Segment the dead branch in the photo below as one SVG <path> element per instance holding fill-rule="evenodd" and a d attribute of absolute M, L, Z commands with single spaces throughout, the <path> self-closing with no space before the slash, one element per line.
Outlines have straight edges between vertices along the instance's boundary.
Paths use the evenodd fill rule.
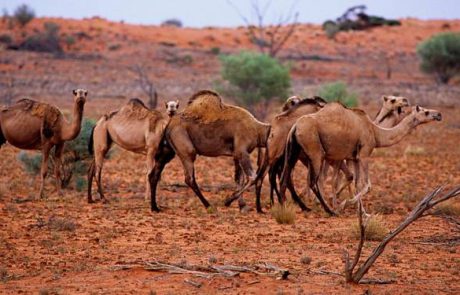
<path fill-rule="evenodd" d="M 201 282 L 197 282 L 189 279 L 184 279 L 184 282 L 193 286 L 197 288 L 199 288 L 203 285 L 202 284 Z"/>
<path fill-rule="evenodd" d="M 153 83 L 154 82 L 150 79 L 144 66 L 140 65 L 136 65 L 128 69 L 130 69 L 137 76 L 135 81 L 136 81 L 139 86 L 144 93 L 149 99 L 148 103 L 150 109 L 154 109 L 157 107 L 158 99 L 158 95 Z"/>
<path fill-rule="evenodd" d="M 206 278 L 211 278 L 215 276 L 219 276 L 232 277 L 239 276 L 240 273 L 253 273 L 258 275 L 262 275 L 275 277 L 278 279 L 286 279 L 290 273 L 289 270 L 281 268 L 272 264 L 266 263 L 262 263 L 254 265 L 245 265 L 241 266 L 233 265 L 213 265 L 209 266 L 174 264 L 155 261 L 151 262 L 141 262 L 137 261 L 131 264 L 127 263 L 114 265 L 111 269 L 117 271 L 140 267 L 146 270 L 153 271 L 163 271 L 172 274 L 190 274 L 194 276 Z"/>
<path fill-rule="evenodd" d="M 363 276 L 367 273 L 372 265 L 383 252 L 387 244 L 412 223 L 421 217 L 426 216 L 425 212 L 431 209 L 435 206 L 456 196 L 460 195 L 460 186 L 456 187 L 442 196 L 438 197 L 444 187 L 439 187 L 428 194 L 420 201 L 406 218 L 395 230 L 391 231 L 373 251 L 371 255 L 366 260 L 355 272 L 354 269 L 359 261 L 361 255 L 365 237 L 365 226 L 363 222 L 362 205 L 361 201 L 359 201 L 358 211 L 358 215 L 360 230 L 360 239 L 353 262 L 351 262 L 348 251 L 344 250 L 345 268 L 345 276 L 347 282 L 356 283 L 365 283 L 368 281 L 362 280 Z"/>
<path fill-rule="evenodd" d="M 285 17 L 280 14 L 277 24 L 269 26 L 265 24 L 266 15 L 272 2 L 268 0 L 262 9 L 257 1 L 251 1 L 251 7 L 256 19 L 255 24 L 246 17 L 232 1 L 227 0 L 227 3 L 234 8 L 247 27 L 247 33 L 250 39 L 258 48 L 260 52 L 265 53 L 273 57 L 275 57 L 294 33 L 298 25 L 298 19 L 299 13 L 294 11 L 296 0 L 291 7 Z"/>

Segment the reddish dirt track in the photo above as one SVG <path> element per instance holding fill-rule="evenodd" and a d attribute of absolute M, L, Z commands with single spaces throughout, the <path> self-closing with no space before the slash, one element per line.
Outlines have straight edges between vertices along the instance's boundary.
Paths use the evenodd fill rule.
<path fill-rule="evenodd" d="M 303 215 L 298 209 L 295 225 L 279 225 L 269 214 L 239 213 L 236 204 L 229 208 L 222 206 L 223 201 L 233 190 L 233 164 L 230 158 L 199 158 L 196 165 L 197 181 L 209 201 L 218 208 L 216 213 L 207 213 L 193 192 L 184 185 L 181 163 L 175 158 L 165 169 L 158 192 L 162 213 L 151 213 L 144 199 L 144 157 L 115 148 L 104 167 L 103 181 L 109 204 L 87 204 L 86 193 L 68 189 L 62 198 L 55 193 L 52 177 L 47 180 L 47 199 L 37 199 L 40 178 L 28 174 L 17 159 L 18 149 L 6 145 L 0 149 L 0 294 L 155 294 L 339 294 L 361 294 L 368 290 L 374 294 L 460 294 L 460 232 L 458 226 L 441 217 L 429 216 L 415 222 L 390 244 L 365 278 L 393 279 L 397 282 L 387 285 L 349 285 L 342 276 L 318 274 L 319 270 L 343 272 L 342 251 L 347 248 L 353 254 L 357 241 L 351 234 L 352 225 L 357 219 L 352 207 L 339 217 L 327 217 L 311 199 L 306 201 L 314 211 Z M 422 197 L 441 183 L 448 188 L 460 183 L 460 127 L 459 88 L 455 80 L 450 86 L 437 86 L 430 77 L 419 72 L 414 48 L 419 41 L 441 30 L 445 21 L 426 22 L 407 19 L 401 28 L 380 28 L 371 31 L 340 34 L 335 42 L 328 40 L 317 26 L 303 25 L 285 51 L 290 54 L 305 45 L 305 52 L 343 58 L 332 62 L 316 61 L 298 61 L 293 64 L 293 92 L 311 95 L 321 82 L 340 79 L 347 81 L 358 94 L 363 107 L 370 115 L 377 112 L 376 98 L 383 94 L 397 92 L 407 96 L 415 103 L 438 109 L 443 113 L 443 121 L 421 126 L 396 146 L 374 151 L 370 166 L 372 190 L 363 200 L 368 211 L 380 214 L 389 230 L 397 226 Z M 81 41 L 73 48 L 66 49 L 67 53 L 98 53 L 103 57 L 88 60 L 54 58 L 46 54 L 0 51 L 0 79 L 10 75 L 23 82 L 17 86 L 17 95 L 28 95 L 52 102 L 66 110 L 70 109 L 70 90 L 73 85 L 82 85 L 91 91 L 84 115 L 94 118 L 121 105 L 127 98 L 139 93 L 126 70 L 127 65 L 145 59 L 165 96 L 185 98 L 198 89 L 212 86 L 212 81 L 219 77 L 218 58 L 207 53 L 215 45 L 228 52 L 251 47 L 242 29 L 178 29 L 128 25 L 95 19 L 81 21 L 53 19 L 61 26 L 62 33 L 85 31 L 94 39 Z M 172 263 L 186 263 L 206 266 L 212 263 L 241 265 L 267 262 L 291 271 L 288 281 L 268 276 L 245 274 L 232 278 L 216 276 L 210 280 L 189 275 L 147 271 L 140 267 L 119 271 L 114 266 L 155 260 Z M 385 81 L 380 56 L 392 50 L 395 57 L 393 79 Z M 189 67 L 165 62 L 166 52 L 191 54 L 195 60 Z M 75 229 L 62 230 L 48 226 L 47 222 L 56 218 L 75 224 Z M 295 183 L 300 191 L 305 185 L 305 169 L 299 166 L 295 174 Z M 46 19 L 36 19 L 26 29 L 27 34 L 41 28 Z M 265 212 L 269 211 L 268 186 L 265 182 L 262 195 Z M 368 255 L 378 242 L 367 242 L 363 254 Z M 245 198 L 254 209 L 253 191 L 245 193 Z M 460 21 L 451 21 L 450 30 L 459 30 Z M 120 50 L 108 50 L 107 46 L 114 43 L 122 45 Z M 186 279 L 202 283 L 200 289 L 187 283 Z M 311 264 L 302 263 L 306 256 L 311 258 Z M 174 42 L 172 49 L 161 42 Z M 452 206 L 460 206 L 458 199 Z M 279 107 L 273 104 L 273 113 Z"/>

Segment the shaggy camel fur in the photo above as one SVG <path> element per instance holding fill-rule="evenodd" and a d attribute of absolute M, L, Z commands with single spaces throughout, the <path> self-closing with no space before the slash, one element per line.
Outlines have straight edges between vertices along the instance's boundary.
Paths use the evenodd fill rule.
<path fill-rule="evenodd" d="M 161 146 L 153 172 L 150 177 L 151 187 L 151 211 L 159 211 L 156 201 L 156 187 L 164 167 L 177 153 L 183 165 L 186 184 L 192 189 L 206 208 L 211 206 L 202 194 L 195 180 L 194 162 L 197 155 L 210 157 L 225 156 L 231 156 L 239 162 L 247 178 L 245 185 L 225 201 L 228 207 L 233 200 L 239 199 L 240 209 L 244 209 L 246 206 L 240 194 L 255 182 L 256 174 L 252 168 L 249 155 L 255 148 L 265 147 L 270 129 L 270 125 L 258 121 L 247 111 L 239 107 L 223 103 L 220 96 L 215 92 L 208 90 L 203 90 L 194 94 L 189 100 L 187 107 L 180 113 L 172 118 L 165 131 L 166 144 Z"/>
<path fill-rule="evenodd" d="M 409 102 L 407 98 L 399 96 L 382 96 L 382 105 L 373 122 L 380 127 L 391 128 L 395 126 L 404 118 L 405 114 L 402 108 L 409 106 Z M 333 188 L 332 193 L 333 208 L 336 208 L 336 204 L 337 196 L 348 186 L 351 196 L 351 184 L 353 180 L 353 175 L 351 174 L 345 175 L 345 181 L 340 187 L 340 176 L 341 176 L 339 167 L 346 165 L 343 161 L 327 163 L 327 160 L 323 167 L 323 179 L 327 179 L 329 164 L 331 164 L 333 168 L 332 183 Z M 308 197 L 311 191 L 307 186 L 306 190 Z"/>
<path fill-rule="evenodd" d="M 118 110 L 102 117 L 96 124 L 92 132 L 88 146 L 90 154 L 94 154 L 94 158 L 92 163 L 88 172 L 88 202 L 92 204 L 92 180 L 95 175 L 99 195 L 103 201 L 106 201 L 102 187 L 101 176 L 104 158 L 113 142 L 124 149 L 129 151 L 146 155 L 146 191 L 145 198 L 148 200 L 150 189 L 148 177 L 152 171 L 154 164 L 154 158 L 166 127 L 170 119 L 168 116 L 158 111 L 148 109 L 141 100 L 134 98 Z M 165 104 L 169 116 L 173 116 L 177 110 L 178 102 L 169 102 Z"/>
<path fill-rule="evenodd" d="M 60 171 L 65 141 L 70 141 L 77 137 L 80 132 L 84 106 L 87 97 L 88 91 L 84 89 L 75 89 L 73 92 L 74 98 L 73 119 L 71 123 L 67 122 L 63 115 L 58 108 L 49 104 L 40 102 L 25 98 L 20 100 L 15 104 L 9 107 L 3 108 L 0 113 L 0 146 L 6 142 L 18 148 L 26 150 L 41 150 L 43 156 L 41 166 L 41 182 L 39 194 L 42 199 L 44 196 L 44 184 L 48 169 L 48 160 L 51 149 L 55 147 L 54 157 L 55 159 L 55 171 L 57 192 L 61 195 L 61 190 Z"/>
<path fill-rule="evenodd" d="M 368 160 L 374 148 L 391 146 L 399 142 L 415 127 L 435 120 L 440 121 L 442 117 L 440 112 L 422 108 L 418 106 L 414 107 L 411 113 L 404 118 L 395 128 L 383 128 L 378 126 L 369 119 L 364 111 L 356 109 L 349 109 L 338 103 L 330 103 L 316 113 L 302 117 L 294 124 L 289 134 L 285 154 L 285 158 L 280 191 L 283 198 L 292 169 L 301 153 L 305 154 L 309 161 L 310 187 L 318 197 L 324 195 L 323 182 L 321 171 L 325 159 L 334 161 L 353 160 L 355 167 L 356 185 L 359 191 L 351 201 L 354 203 L 371 189 L 368 170 Z M 362 188 L 358 186 L 364 184 Z M 344 205 L 349 202 L 345 201 Z"/>

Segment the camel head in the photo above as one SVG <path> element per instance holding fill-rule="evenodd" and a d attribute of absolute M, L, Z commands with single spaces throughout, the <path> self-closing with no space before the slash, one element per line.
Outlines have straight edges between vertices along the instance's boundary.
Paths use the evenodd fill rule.
<path fill-rule="evenodd" d="M 177 113 L 179 106 L 179 100 L 175 100 L 177 101 L 171 101 L 165 102 L 165 105 L 168 116 L 173 116 Z"/>
<path fill-rule="evenodd" d="M 440 121 L 442 120 L 442 116 L 440 112 L 436 110 L 423 108 L 417 105 L 417 106 L 412 107 L 412 111 L 410 115 L 408 116 L 412 116 L 414 121 L 417 125 L 427 123 L 433 121 Z"/>
<path fill-rule="evenodd" d="M 400 113 L 402 112 L 402 108 L 409 106 L 409 102 L 407 98 L 399 96 L 382 96 L 383 104 L 383 108 L 384 108 L 390 111 L 394 111 L 397 110 L 399 114 Z"/>
<path fill-rule="evenodd" d="M 86 99 L 88 94 L 88 91 L 85 89 L 75 89 L 71 92 L 73 92 L 74 98 L 75 103 L 79 104 L 83 104 L 86 103 Z"/>
<path fill-rule="evenodd" d="M 283 111 L 285 111 L 298 104 L 301 102 L 301 98 L 300 98 L 297 96 L 292 96 L 287 99 L 282 108 Z"/>

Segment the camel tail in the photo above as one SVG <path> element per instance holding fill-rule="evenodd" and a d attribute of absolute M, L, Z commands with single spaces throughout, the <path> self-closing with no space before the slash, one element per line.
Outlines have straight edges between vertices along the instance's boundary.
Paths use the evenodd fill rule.
<path fill-rule="evenodd" d="M 96 125 L 94 127 L 93 125 L 90 136 L 88 143 L 88 151 L 90 155 L 93 155 L 94 153 L 94 142 L 93 135 L 94 137 L 94 132 Z"/>
<path fill-rule="evenodd" d="M 284 164 L 281 176 L 280 187 L 280 193 L 283 200 L 285 199 L 285 192 L 287 185 L 288 180 L 291 176 L 292 169 L 294 168 L 296 163 L 298 159 L 298 156 L 300 152 L 300 146 L 297 141 L 295 134 L 296 130 L 295 124 L 291 129 L 288 136 L 286 145 L 284 153 Z"/>

